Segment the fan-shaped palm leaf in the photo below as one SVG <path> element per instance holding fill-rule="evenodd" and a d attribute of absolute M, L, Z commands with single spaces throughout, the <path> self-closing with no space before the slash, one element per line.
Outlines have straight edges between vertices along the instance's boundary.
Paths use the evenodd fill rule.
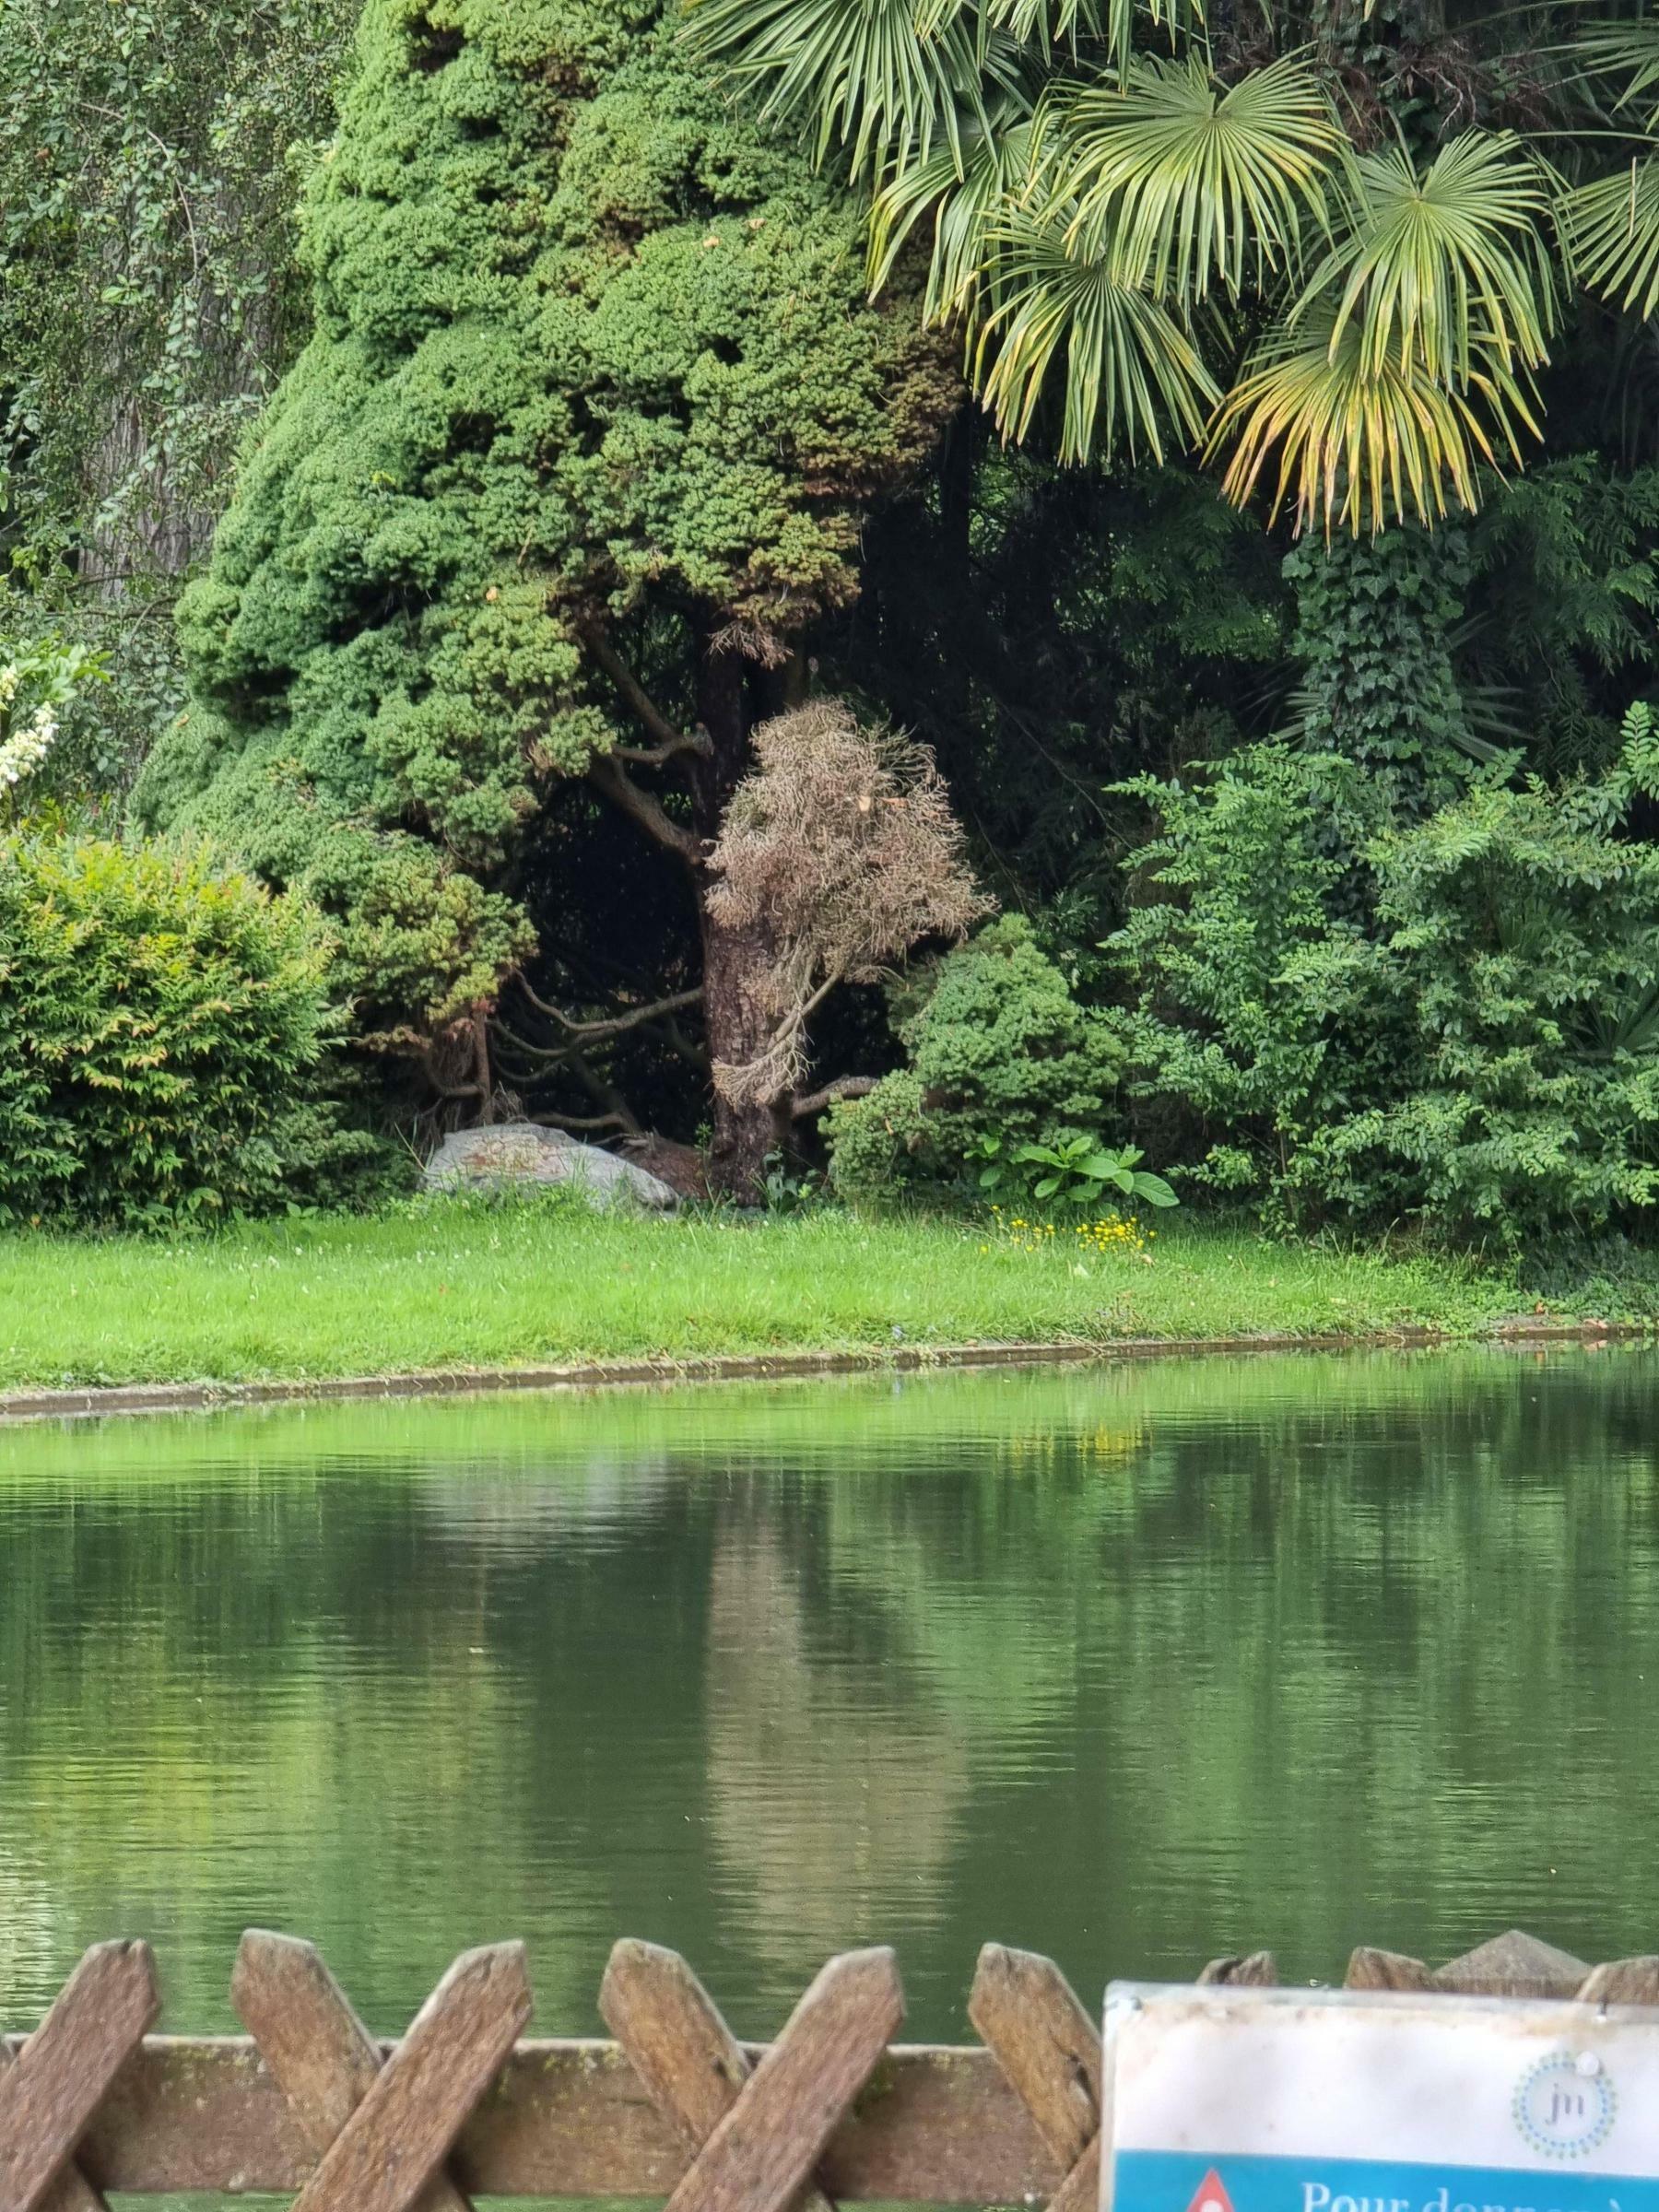
<path fill-rule="evenodd" d="M 769 83 L 761 112 L 772 119 L 808 117 L 814 127 L 819 159 L 836 144 L 850 149 L 853 173 L 883 175 L 931 156 L 935 140 L 943 137 L 957 157 L 959 119 L 965 115 L 985 124 L 983 91 L 988 65 L 994 76 L 999 61 L 987 45 L 982 21 L 964 0 L 690 0 L 688 34 L 702 53 L 730 59 L 736 74 Z"/>
<path fill-rule="evenodd" d="M 1627 79 L 1613 103 L 1615 111 L 1640 104 L 1650 127 L 1656 117 L 1652 97 L 1659 88 L 1659 20 L 1641 19 L 1579 33 L 1573 43 L 1574 58 L 1582 64 L 1584 76 L 1616 76 Z"/>
<path fill-rule="evenodd" d="M 1129 65 L 1136 26 L 1149 21 L 1174 41 L 1197 32 L 1203 23 L 1203 0 L 982 0 L 987 24 L 1006 30 L 1021 42 L 1044 53 L 1086 42 L 1103 50 L 1114 68 L 1121 72 Z"/>
<path fill-rule="evenodd" d="M 1314 273 L 1301 304 L 1319 299 L 1335 303 L 1329 334 L 1333 362 L 1351 331 L 1359 336 L 1359 366 L 1374 381 L 1391 360 L 1406 382 L 1415 382 L 1414 364 L 1442 383 L 1467 386 L 1475 372 L 1475 355 L 1535 369 L 1547 359 L 1547 339 L 1555 325 L 1556 285 L 1545 229 L 1552 200 L 1546 174 L 1512 135 L 1470 131 L 1448 142 L 1420 174 L 1401 147 L 1359 156 L 1352 168 L 1344 222 L 1336 243 Z"/>
<path fill-rule="evenodd" d="M 874 290 L 884 284 L 902 246 L 920 223 L 932 217 L 933 246 L 924 312 L 931 322 L 969 314 L 992 275 L 998 234 L 1006 228 L 1013 203 L 1030 176 L 1031 130 L 1030 104 L 1006 94 L 992 105 L 989 128 L 965 123 L 959 133 L 959 156 L 946 145 L 899 173 L 876 197 L 871 228 L 871 277 Z"/>
<path fill-rule="evenodd" d="M 1237 449 L 1224 477 L 1224 491 L 1239 505 L 1252 498 L 1276 451 L 1279 458 L 1271 508 L 1293 501 L 1297 524 L 1380 529 L 1390 517 L 1431 520 L 1447 512 L 1449 493 L 1467 508 L 1477 504 L 1477 462 L 1496 460 L 1499 445 L 1518 460 L 1520 431 L 1537 431 L 1529 396 L 1510 364 L 1506 347 L 1471 336 L 1468 379 L 1453 386 L 1437 376 L 1418 353 L 1375 359 L 1355 317 L 1338 328 L 1329 308 L 1269 339 L 1223 403 L 1212 427 L 1209 453 L 1236 437 Z"/>
<path fill-rule="evenodd" d="M 1144 443 L 1157 460 L 1163 458 L 1165 436 L 1173 429 L 1184 446 L 1197 441 L 1206 414 L 1220 396 L 1189 334 L 1165 305 L 1125 278 L 1121 259 L 1111 245 L 1093 257 L 1067 240 L 1070 209 L 1041 221 L 1018 214 L 996 239 L 995 304 L 981 322 L 974 359 L 976 381 L 1006 437 L 1024 437 L 1056 360 L 1062 361 L 1061 460 L 1083 461 L 1096 449 L 1110 453 L 1121 441 L 1133 454 Z"/>
<path fill-rule="evenodd" d="M 1290 259 L 1306 224 L 1325 228 L 1325 190 L 1344 142 L 1330 104 L 1313 74 L 1299 57 L 1285 57 L 1223 87 L 1199 60 L 1142 58 L 1134 62 L 1121 85 L 1101 82 L 1054 93 L 1043 122 L 1056 133 L 1055 171 L 1058 196 L 1076 201 L 1075 232 L 1093 252 L 1108 235 L 1116 237 L 1127 265 L 1145 268 L 1156 294 L 1202 300 L 1213 276 L 1237 296 L 1252 263 L 1258 281 Z"/>
<path fill-rule="evenodd" d="M 1627 169 L 1582 185 L 1570 197 L 1569 217 L 1573 247 L 1584 282 L 1646 321 L 1659 305 L 1659 159 L 1648 153 L 1632 159 Z"/>

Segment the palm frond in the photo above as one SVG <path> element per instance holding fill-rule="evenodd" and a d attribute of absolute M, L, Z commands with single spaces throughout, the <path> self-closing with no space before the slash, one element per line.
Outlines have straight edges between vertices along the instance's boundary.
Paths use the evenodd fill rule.
<path fill-rule="evenodd" d="M 1645 322 L 1659 305 L 1659 158 L 1651 153 L 1634 158 L 1626 169 L 1583 184 L 1569 196 L 1568 218 L 1574 250 L 1583 281 L 1627 311 L 1632 311 Z"/>
<path fill-rule="evenodd" d="M 1144 269 L 1156 295 L 1202 300 L 1213 277 L 1237 296 L 1251 263 L 1258 282 L 1292 260 L 1305 226 L 1325 229 L 1325 191 L 1344 143 L 1332 106 L 1311 69 L 1299 57 L 1285 57 L 1223 87 L 1201 61 L 1140 57 L 1119 84 L 1100 81 L 1053 94 L 1041 126 L 1055 133 L 1056 196 L 1076 202 L 1073 232 L 1095 252 L 1108 234 L 1116 237 L 1127 265 Z"/>
<path fill-rule="evenodd" d="M 701 53 L 729 62 L 735 75 L 766 84 L 761 112 L 769 120 L 808 121 L 820 161 L 835 147 L 848 152 L 853 175 L 881 178 L 930 157 L 941 139 L 959 159 L 959 134 L 963 116 L 986 125 L 983 94 L 988 53 L 982 20 L 967 0 L 690 0 L 687 33 Z"/>
<path fill-rule="evenodd" d="M 1588 31 L 1581 30 L 1573 41 L 1573 53 L 1584 75 L 1616 76 L 1626 80 L 1613 102 L 1614 112 L 1640 103 L 1644 106 L 1645 119 L 1651 124 L 1654 118 L 1654 103 L 1651 97 L 1659 91 L 1659 19 L 1639 19 L 1621 24 L 1611 24 Z"/>
<path fill-rule="evenodd" d="M 1063 46 L 1076 52 L 1084 42 L 1103 52 L 1112 68 L 1121 74 L 1130 65 L 1135 30 L 1148 23 L 1174 42 L 1201 31 L 1204 20 L 1203 0 L 982 0 L 987 23 L 1008 32 L 1022 42 L 1050 53 Z"/>
<path fill-rule="evenodd" d="M 1056 362 L 1061 362 L 1061 461 L 1078 462 L 1124 447 L 1135 454 L 1143 444 L 1160 462 L 1171 431 L 1185 448 L 1200 437 L 1207 412 L 1221 397 L 1190 335 L 1165 305 L 1125 278 L 1121 258 L 1110 243 L 1099 255 L 1088 255 L 1068 239 L 1069 210 L 1043 221 L 1018 211 L 994 241 L 997 254 L 994 304 L 980 322 L 973 359 L 976 384 L 1006 438 L 1024 438 Z"/>
<path fill-rule="evenodd" d="M 870 257 L 872 290 L 884 285 L 902 247 L 920 224 L 932 218 L 933 241 L 924 312 L 928 321 L 947 321 L 969 315 L 992 277 L 996 239 L 1030 172 L 1030 106 L 1006 96 L 992 106 L 989 128 L 971 123 L 961 125 L 956 152 L 947 144 L 896 175 L 877 195 L 872 213 Z"/>
<path fill-rule="evenodd" d="M 1470 130 L 1446 143 L 1425 171 L 1418 172 L 1403 148 L 1384 148 L 1355 159 L 1338 241 L 1312 276 L 1302 301 L 1335 302 L 1329 332 L 1333 360 L 1350 332 L 1358 332 L 1362 370 L 1376 378 L 1389 361 L 1409 381 L 1415 363 L 1444 384 L 1469 384 L 1477 354 L 1534 370 L 1547 359 L 1547 341 L 1556 325 L 1557 288 L 1546 229 L 1553 202 L 1547 174 L 1512 134 Z"/>
<path fill-rule="evenodd" d="M 1338 328 L 1329 308 L 1275 335 L 1262 347 L 1215 416 L 1207 453 L 1236 438 L 1237 448 L 1224 476 L 1223 491 L 1239 505 L 1253 498 L 1276 451 L 1279 466 L 1270 502 L 1273 512 L 1292 502 L 1297 525 L 1380 530 L 1390 518 L 1434 521 L 1448 512 L 1449 497 L 1470 510 L 1477 503 L 1477 465 L 1497 462 L 1499 447 L 1518 461 L 1522 431 L 1538 434 L 1531 391 L 1512 367 L 1507 348 L 1477 336 L 1470 341 L 1468 376 L 1454 384 L 1438 377 L 1419 355 L 1374 357 L 1356 319 Z"/>

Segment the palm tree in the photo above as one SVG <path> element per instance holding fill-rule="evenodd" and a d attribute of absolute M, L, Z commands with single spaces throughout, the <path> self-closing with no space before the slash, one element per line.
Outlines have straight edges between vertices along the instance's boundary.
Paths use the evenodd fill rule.
<path fill-rule="evenodd" d="M 1365 528 L 1476 504 L 1483 468 L 1519 466 L 1540 431 L 1539 376 L 1577 282 L 1645 319 L 1659 302 L 1659 124 L 1643 104 L 1659 85 L 1659 31 L 1643 23 L 1575 38 L 1559 9 L 1428 29 L 1406 69 L 1365 66 L 1371 0 L 1325 0 L 1325 16 L 1206 22 L 1195 0 L 693 0 L 690 35 L 753 88 L 773 121 L 811 131 L 818 154 L 869 194 L 872 279 L 879 285 L 911 240 L 931 243 L 927 313 L 964 333 L 971 380 L 1006 438 L 1050 420 L 1062 459 L 1197 449 L 1222 465 L 1228 495 L 1291 509 L 1296 526 Z M 1411 71 L 1445 94 L 1426 128 Z"/>

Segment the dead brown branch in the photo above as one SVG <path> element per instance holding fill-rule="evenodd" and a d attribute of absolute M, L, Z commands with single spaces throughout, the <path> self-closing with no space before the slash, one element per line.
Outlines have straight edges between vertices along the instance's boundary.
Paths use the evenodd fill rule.
<path fill-rule="evenodd" d="M 735 790 L 710 862 L 709 909 L 722 924 L 735 930 L 763 925 L 776 950 L 751 985 L 757 1006 L 771 1020 L 768 1048 L 743 1066 L 716 1062 L 715 1083 L 732 1101 L 772 1101 L 786 1096 L 806 1072 L 805 1026 L 818 1005 L 841 982 L 874 982 L 919 941 L 959 938 L 988 908 L 966 864 L 964 837 L 930 751 L 898 732 L 862 726 L 844 702 L 822 700 L 778 717 L 756 733 L 757 768 Z"/>
<path fill-rule="evenodd" d="M 640 1026 L 700 1004 L 704 995 L 701 984 L 641 1006 L 630 1008 L 619 1015 L 591 1021 L 578 1021 L 539 995 L 521 974 L 515 979 L 524 995 L 535 1009 L 574 1038 L 596 1041 L 620 1035 Z"/>

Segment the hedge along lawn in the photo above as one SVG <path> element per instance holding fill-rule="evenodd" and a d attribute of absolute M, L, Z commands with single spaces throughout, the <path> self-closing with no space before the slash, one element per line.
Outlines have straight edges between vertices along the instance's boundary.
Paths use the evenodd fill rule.
<path fill-rule="evenodd" d="M 1112 1242 L 1102 1251 L 1062 1231 L 1023 1249 L 1001 1231 L 949 1220 L 865 1220 L 835 1211 L 759 1218 L 603 1217 L 569 1202 L 494 1206 L 437 1199 L 371 1218 L 293 1218 L 174 1241 L 15 1233 L 0 1241 L 0 1385 L 294 1379 L 621 1358 L 1050 1341 L 1257 1335 L 1371 1335 L 1406 1326 L 1470 1334 L 1516 1311 L 1514 1286 L 1465 1262 L 1287 1246 L 1166 1214 L 1146 1255 Z"/>

